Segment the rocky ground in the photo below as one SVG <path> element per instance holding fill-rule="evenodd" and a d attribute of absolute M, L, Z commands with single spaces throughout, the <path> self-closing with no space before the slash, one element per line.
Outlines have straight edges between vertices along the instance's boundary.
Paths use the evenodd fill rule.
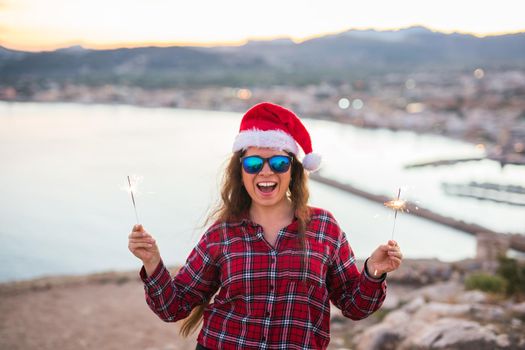
<path fill-rule="evenodd" d="M 525 349 L 525 303 L 494 296 L 477 291 L 465 291 L 461 279 L 466 270 L 476 268 L 474 261 L 448 264 L 432 260 L 419 261 L 407 260 L 401 269 L 389 277 L 389 292 L 383 308 L 368 319 L 356 322 L 343 318 L 337 309 L 333 309 L 331 327 L 332 339 L 329 349 Z M 160 349 L 164 350 L 195 349 L 195 336 L 185 339 L 178 335 L 179 324 L 168 324 L 161 321 L 152 313 L 144 302 L 142 285 L 134 271 L 80 276 L 46 278 L 21 282 L 0 284 L 0 349 Z"/>

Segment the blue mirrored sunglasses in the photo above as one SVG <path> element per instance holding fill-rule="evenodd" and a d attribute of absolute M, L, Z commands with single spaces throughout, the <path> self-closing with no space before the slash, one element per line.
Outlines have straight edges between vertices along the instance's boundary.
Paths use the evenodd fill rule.
<path fill-rule="evenodd" d="M 268 158 L 264 158 L 256 155 L 248 156 L 240 158 L 244 171 L 250 174 L 255 174 L 259 173 L 262 169 L 265 162 L 268 162 L 270 168 L 273 172 L 278 173 L 284 173 L 288 171 L 292 162 L 292 157 L 284 155 L 276 155 Z"/>

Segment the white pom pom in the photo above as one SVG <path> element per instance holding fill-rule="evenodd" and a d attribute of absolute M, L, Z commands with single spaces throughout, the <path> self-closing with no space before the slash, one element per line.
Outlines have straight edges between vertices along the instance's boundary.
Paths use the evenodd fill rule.
<path fill-rule="evenodd" d="M 308 153 L 304 158 L 302 162 L 304 168 L 309 171 L 313 172 L 319 169 L 321 164 L 322 159 L 320 155 L 315 153 Z"/>

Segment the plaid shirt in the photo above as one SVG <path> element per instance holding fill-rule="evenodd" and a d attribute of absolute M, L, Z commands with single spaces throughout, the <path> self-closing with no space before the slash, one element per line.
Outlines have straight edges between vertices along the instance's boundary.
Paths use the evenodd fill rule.
<path fill-rule="evenodd" d="M 148 278 L 143 267 L 140 274 L 144 284 L 148 306 L 164 321 L 173 322 L 187 317 L 193 308 L 212 297 L 220 287 L 212 302 L 205 308 L 203 326 L 197 342 L 210 349 L 325 349 L 329 343 L 330 301 L 341 310 L 345 316 L 355 320 L 365 318 L 380 307 L 386 295 L 386 281 L 369 278 L 365 268 L 362 274 L 357 270 L 353 253 L 342 230 L 329 212 L 316 208 L 311 208 L 312 216 L 306 232 L 306 268 L 301 268 L 302 252 L 297 238 L 297 220 L 280 231 L 274 248 L 264 239 L 262 227 L 246 219 L 236 222 L 217 222 L 208 229 L 190 255 L 186 263 L 172 279 L 162 261 L 152 275 Z"/>

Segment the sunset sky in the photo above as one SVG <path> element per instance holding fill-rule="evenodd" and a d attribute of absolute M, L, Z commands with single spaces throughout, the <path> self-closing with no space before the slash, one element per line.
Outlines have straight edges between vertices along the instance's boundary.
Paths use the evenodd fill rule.
<path fill-rule="evenodd" d="M 278 37 L 289 37 L 298 42 L 316 36 L 352 29 L 396 29 L 421 24 L 435 31 L 471 33 L 480 36 L 525 31 L 525 2 L 521 0 L 478 1 L 470 0 L 445 0 L 437 1 L 403 0 L 368 1 L 336 0 L 313 1 L 305 0 L 274 0 L 258 1 L 224 0 L 220 1 L 132 0 L 0 0 L 0 45 L 13 49 L 28 50 L 47 50 L 74 45 L 80 45 L 91 48 L 111 48 L 124 46 L 241 44 L 248 39 L 268 39 Z"/>

